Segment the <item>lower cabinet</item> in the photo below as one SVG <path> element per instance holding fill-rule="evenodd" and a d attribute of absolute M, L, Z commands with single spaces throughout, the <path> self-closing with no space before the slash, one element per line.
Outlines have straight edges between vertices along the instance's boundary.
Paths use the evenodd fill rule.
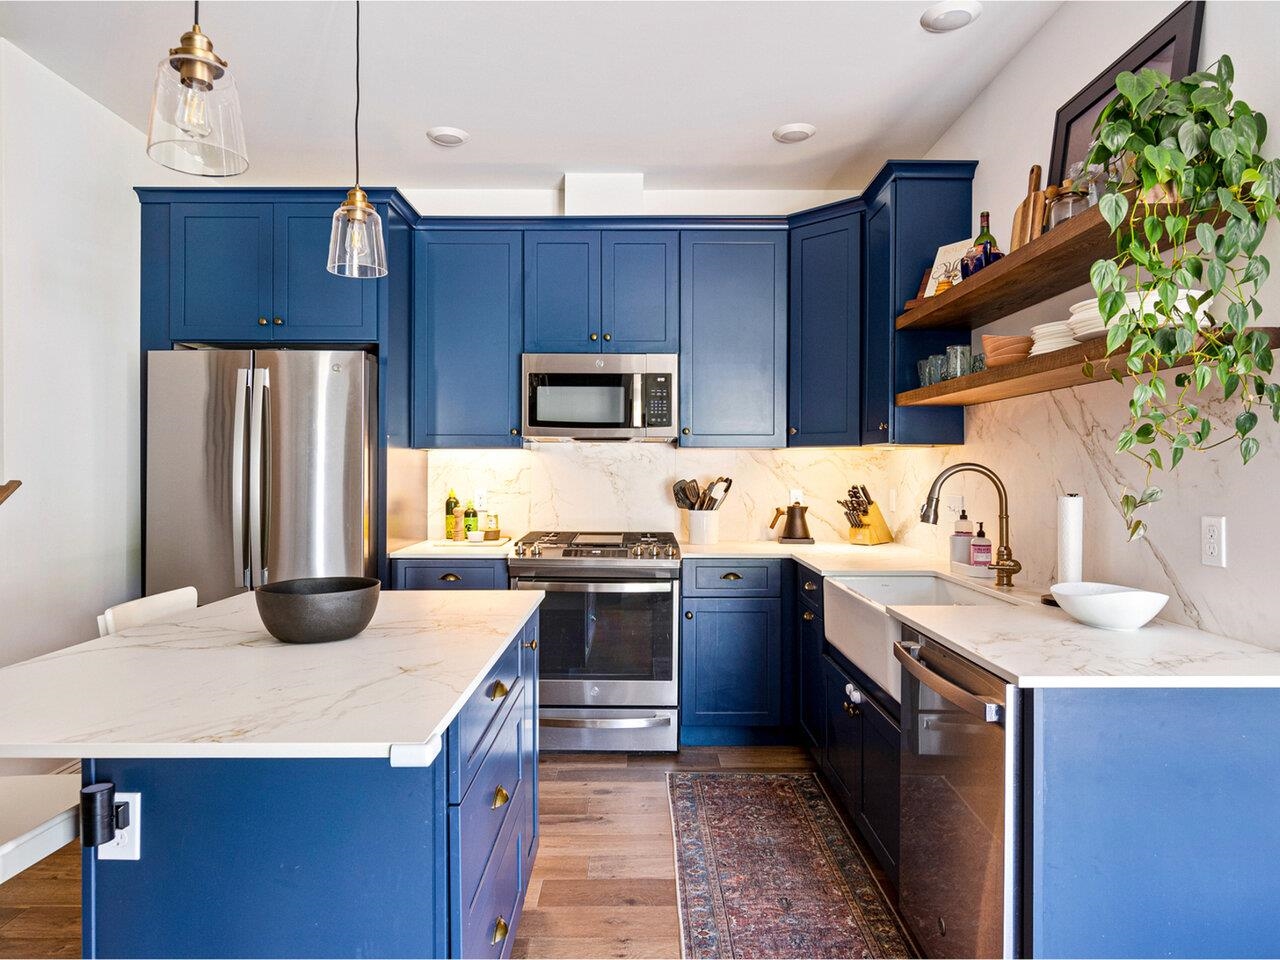
<path fill-rule="evenodd" d="M 507 590 L 507 568 L 505 559 L 470 559 L 456 560 L 434 559 L 392 559 L 391 564 L 392 589 L 431 590 Z"/>

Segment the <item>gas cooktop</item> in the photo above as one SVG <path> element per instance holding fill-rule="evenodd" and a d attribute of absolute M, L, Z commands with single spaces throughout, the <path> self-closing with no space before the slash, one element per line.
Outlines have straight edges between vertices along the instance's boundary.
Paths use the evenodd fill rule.
<path fill-rule="evenodd" d="M 662 570 L 678 570 L 680 561 L 679 547 L 674 534 L 664 532 L 570 531 L 533 531 L 518 540 L 514 546 L 514 557 L 508 562 L 513 574 L 551 567 L 605 567 L 619 571 Z"/>

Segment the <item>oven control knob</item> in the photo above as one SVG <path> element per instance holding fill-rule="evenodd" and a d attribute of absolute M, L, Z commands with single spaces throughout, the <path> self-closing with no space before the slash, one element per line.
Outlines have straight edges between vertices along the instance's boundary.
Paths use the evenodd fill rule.
<path fill-rule="evenodd" d="M 534 557 L 539 557 L 542 553 L 542 546 L 535 541 L 530 548 L 530 555 Z"/>
<path fill-rule="evenodd" d="M 514 552 L 517 557 L 524 557 L 527 549 L 525 544 L 522 542 L 517 542 L 514 548 Z"/>
<path fill-rule="evenodd" d="M 643 545 L 637 543 L 632 549 L 632 554 L 637 558 L 643 556 Z"/>
<path fill-rule="evenodd" d="M 655 559 L 658 557 L 659 550 L 657 544 L 650 544 L 649 551 L 649 557 Z"/>
<path fill-rule="evenodd" d="M 676 553 L 676 549 L 674 544 L 667 544 L 665 551 L 666 555 L 668 559 L 674 558 Z"/>

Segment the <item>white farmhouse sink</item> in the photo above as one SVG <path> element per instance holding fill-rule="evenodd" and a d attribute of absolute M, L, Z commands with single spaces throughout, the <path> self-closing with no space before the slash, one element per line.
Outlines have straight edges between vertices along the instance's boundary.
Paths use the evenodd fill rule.
<path fill-rule="evenodd" d="M 900 671 L 893 654 L 893 644 L 899 638 L 900 626 L 885 610 L 890 606 L 931 605 L 938 606 L 1002 604 L 1012 601 L 929 574 L 861 574 L 830 577 L 824 579 L 824 627 L 827 641 L 896 699 L 900 700 Z"/>

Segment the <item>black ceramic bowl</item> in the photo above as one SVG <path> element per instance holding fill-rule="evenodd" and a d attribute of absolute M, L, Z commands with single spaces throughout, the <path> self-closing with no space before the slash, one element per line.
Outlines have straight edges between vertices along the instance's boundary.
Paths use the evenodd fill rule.
<path fill-rule="evenodd" d="M 286 580 L 267 584 L 255 589 L 257 606 L 265 627 L 276 638 L 287 643 L 320 643 L 350 638 L 364 630 L 376 612 L 380 588 L 380 580 L 364 577 L 326 577 Z"/>

